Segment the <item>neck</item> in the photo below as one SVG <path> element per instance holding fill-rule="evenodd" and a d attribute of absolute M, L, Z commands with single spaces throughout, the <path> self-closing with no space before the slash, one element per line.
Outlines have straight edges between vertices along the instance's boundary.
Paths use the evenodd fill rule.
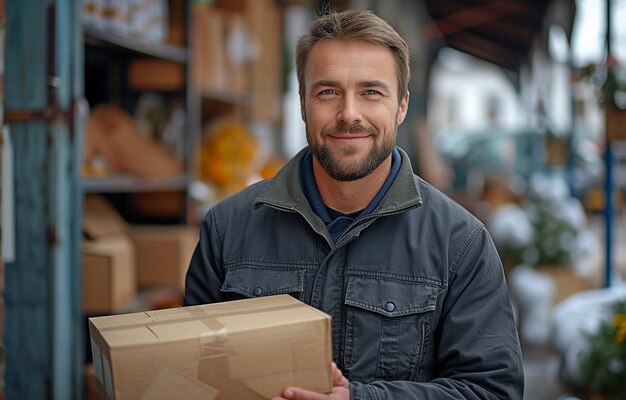
<path fill-rule="evenodd" d="M 354 181 L 338 181 L 332 178 L 320 164 L 314 156 L 313 159 L 313 170 L 317 186 L 323 201 L 326 206 L 342 213 L 349 214 L 366 208 L 382 186 L 389 174 L 392 161 L 391 155 L 386 160 L 371 173 L 365 177 Z"/>

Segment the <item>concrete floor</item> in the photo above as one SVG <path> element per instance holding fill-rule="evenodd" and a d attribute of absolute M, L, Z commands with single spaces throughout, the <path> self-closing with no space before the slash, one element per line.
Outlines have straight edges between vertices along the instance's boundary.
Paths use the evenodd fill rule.
<path fill-rule="evenodd" d="M 567 388 L 558 380 L 558 372 L 560 365 L 558 358 L 549 348 L 543 349 L 530 349 L 526 348 L 523 350 L 524 360 L 524 368 L 526 381 L 525 384 L 525 392 L 524 399 L 533 400 L 555 400 L 567 394 Z"/>

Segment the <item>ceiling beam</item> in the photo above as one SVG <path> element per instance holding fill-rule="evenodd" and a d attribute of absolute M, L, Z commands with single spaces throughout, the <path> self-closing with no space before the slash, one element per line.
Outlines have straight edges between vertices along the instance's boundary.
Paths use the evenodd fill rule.
<path fill-rule="evenodd" d="M 466 6 L 454 1 L 441 0 L 428 2 L 427 7 L 433 21 L 423 26 L 420 31 L 425 39 L 435 39 L 473 28 L 491 26 L 488 30 L 494 33 L 505 34 L 527 38 L 536 30 L 538 22 L 537 16 L 542 14 L 545 6 L 541 7 L 532 3 L 524 2 L 499 0 L 481 4 L 476 6 Z"/>
<path fill-rule="evenodd" d="M 482 38 L 478 36 L 467 33 L 463 35 L 454 35 L 448 38 L 449 46 L 458 50 L 512 71 L 518 71 L 522 60 L 526 57 L 525 53 L 511 49 L 507 47 L 499 45 L 491 41 Z"/>

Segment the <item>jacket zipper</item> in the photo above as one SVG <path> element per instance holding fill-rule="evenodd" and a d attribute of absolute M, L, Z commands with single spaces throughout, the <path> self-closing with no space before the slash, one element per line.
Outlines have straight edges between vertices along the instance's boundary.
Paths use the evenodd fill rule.
<path fill-rule="evenodd" d="M 336 244 L 339 244 L 344 237 L 353 229 L 359 225 L 366 222 L 371 219 L 388 216 L 400 214 L 407 211 L 417 208 L 422 205 L 419 203 L 408 207 L 404 208 L 400 210 L 389 212 L 379 213 L 375 214 L 371 214 L 355 219 L 355 221 L 347 227 L 341 235 L 337 239 Z"/>

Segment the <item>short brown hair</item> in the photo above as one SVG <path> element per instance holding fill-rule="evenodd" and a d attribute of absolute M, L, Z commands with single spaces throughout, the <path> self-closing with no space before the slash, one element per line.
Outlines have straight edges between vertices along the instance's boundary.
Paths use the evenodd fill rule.
<path fill-rule="evenodd" d="M 304 96 L 304 80 L 305 68 L 309 55 L 313 48 L 320 40 L 329 39 L 352 40 L 362 41 L 388 48 L 391 52 L 396 64 L 398 84 L 398 98 L 401 99 L 408 88 L 408 83 L 410 78 L 409 59 L 409 51 L 406 43 L 390 25 L 370 11 L 362 9 L 350 9 L 339 12 L 334 12 L 318 17 L 310 26 L 308 32 L 298 39 L 295 53 L 297 74 L 300 94 Z"/>

